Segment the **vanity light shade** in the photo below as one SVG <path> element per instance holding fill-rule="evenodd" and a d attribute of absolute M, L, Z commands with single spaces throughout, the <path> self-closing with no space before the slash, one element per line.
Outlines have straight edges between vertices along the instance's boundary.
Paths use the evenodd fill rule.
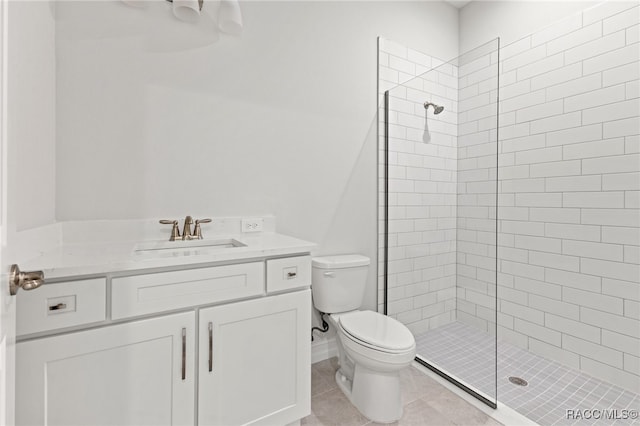
<path fill-rule="evenodd" d="M 218 15 L 218 26 L 221 31 L 233 35 L 241 35 L 243 27 L 242 16 L 238 0 L 221 0 Z"/>
<path fill-rule="evenodd" d="M 182 21 L 192 23 L 196 23 L 200 16 L 200 8 L 198 0 L 173 0 L 173 12 L 176 17 L 177 18 Z"/>

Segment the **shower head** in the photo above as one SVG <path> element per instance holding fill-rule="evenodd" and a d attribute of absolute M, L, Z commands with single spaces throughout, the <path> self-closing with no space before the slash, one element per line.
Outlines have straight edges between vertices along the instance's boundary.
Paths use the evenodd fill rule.
<path fill-rule="evenodd" d="M 425 102 L 424 105 L 425 109 L 428 109 L 428 106 L 433 106 L 434 110 L 434 114 L 436 114 L 436 115 L 440 113 L 444 110 L 444 108 L 443 106 L 439 106 L 430 102 Z"/>

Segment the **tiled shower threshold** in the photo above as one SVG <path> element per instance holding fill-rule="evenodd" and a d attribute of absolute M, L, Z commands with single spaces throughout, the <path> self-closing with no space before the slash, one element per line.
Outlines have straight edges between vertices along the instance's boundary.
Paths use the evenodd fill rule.
<path fill-rule="evenodd" d="M 600 425 L 640 425 L 640 419 L 622 418 L 633 410 L 640 410 L 640 396 L 617 386 L 592 377 L 554 361 L 546 359 L 503 341 L 498 341 L 497 395 L 499 404 L 503 404 L 541 425 L 595 424 Z M 493 337 L 471 326 L 458 322 L 454 322 L 416 336 L 417 352 L 420 357 L 455 375 L 455 377 L 486 395 L 496 397 L 495 356 L 496 352 L 495 341 Z M 527 386 L 519 386 L 508 381 L 511 376 L 522 378 L 528 382 Z M 586 419 L 579 416 L 598 416 L 602 414 L 614 417 L 609 419 Z"/>

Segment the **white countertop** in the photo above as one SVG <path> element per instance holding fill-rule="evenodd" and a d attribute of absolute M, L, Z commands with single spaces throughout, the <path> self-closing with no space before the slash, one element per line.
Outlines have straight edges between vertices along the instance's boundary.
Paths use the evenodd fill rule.
<path fill-rule="evenodd" d="M 178 267 L 185 265 L 211 264 L 218 262 L 231 262 L 249 259 L 310 253 L 316 244 L 273 232 L 262 232 L 221 235 L 215 235 L 208 239 L 213 240 L 235 239 L 247 246 L 222 249 L 208 249 L 204 247 L 195 248 L 187 253 L 178 251 L 165 250 L 151 254 L 140 254 L 135 251 L 139 244 L 150 241 L 106 242 L 96 243 L 82 242 L 68 243 L 53 247 L 21 262 L 20 266 L 22 270 L 43 270 L 46 280 L 78 276 L 95 275 L 139 270 Z M 197 244 L 201 244 L 207 240 L 206 236 L 204 240 L 192 240 Z M 167 240 L 152 240 L 164 243 Z M 186 243 L 176 242 L 180 246 Z"/>

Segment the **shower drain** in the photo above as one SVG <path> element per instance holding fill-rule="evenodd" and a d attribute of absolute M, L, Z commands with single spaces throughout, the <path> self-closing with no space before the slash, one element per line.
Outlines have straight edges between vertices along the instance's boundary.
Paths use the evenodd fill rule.
<path fill-rule="evenodd" d="M 509 381 L 514 384 L 520 386 L 527 386 L 528 384 L 529 383 L 525 380 L 519 377 L 511 376 L 510 378 L 509 376 Z"/>

